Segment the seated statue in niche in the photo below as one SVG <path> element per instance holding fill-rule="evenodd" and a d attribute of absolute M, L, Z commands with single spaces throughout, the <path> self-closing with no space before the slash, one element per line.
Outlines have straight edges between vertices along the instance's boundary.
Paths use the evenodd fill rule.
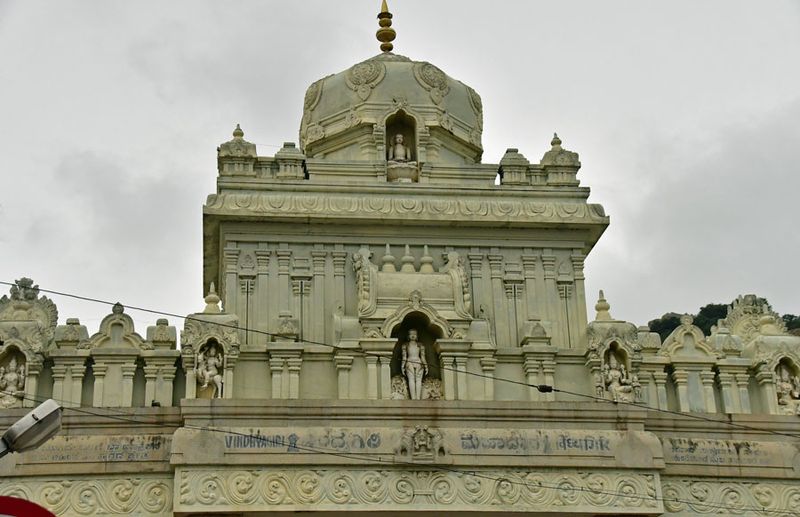
<path fill-rule="evenodd" d="M 25 365 L 21 364 L 18 366 L 16 358 L 12 357 L 6 367 L 0 367 L 0 407 L 5 408 L 11 408 L 22 407 L 24 398 L 25 376 Z"/>
<path fill-rule="evenodd" d="M 776 384 L 776 393 L 779 406 L 783 412 L 793 414 L 800 414 L 800 378 L 796 375 L 794 375 L 788 366 L 784 364 L 780 364 L 777 369 L 776 374 L 777 379 Z"/>
<path fill-rule="evenodd" d="M 197 379 L 200 389 L 204 389 L 209 387 L 209 385 L 213 385 L 214 391 L 211 398 L 220 398 L 222 394 L 222 379 L 223 359 L 216 344 L 210 343 L 198 353 L 196 364 L 196 371 Z"/>
<path fill-rule="evenodd" d="M 604 387 L 611 397 L 614 402 L 623 402 L 630 403 L 635 401 L 637 397 L 640 385 L 636 376 L 629 376 L 625 367 L 621 362 L 619 362 L 614 354 L 610 354 L 608 362 L 602 367 L 602 379 Z"/>
<path fill-rule="evenodd" d="M 412 149 L 405 142 L 403 134 L 397 132 L 394 136 L 388 146 L 387 155 L 387 180 L 397 182 L 416 182 L 418 178 L 417 164 L 413 159 Z"/>

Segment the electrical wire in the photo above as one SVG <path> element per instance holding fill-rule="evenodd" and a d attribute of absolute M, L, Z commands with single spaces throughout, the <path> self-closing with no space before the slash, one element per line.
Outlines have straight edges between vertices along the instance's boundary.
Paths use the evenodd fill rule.
<path fill-rule="evenodd" d="M 566 390 L 545 384 L 532 384 L 507 378 L 491 376 L 480 373 L 463 370 L 441 365 L 441 369 L 493 380 L 537 389 L 541 393 L 553 392 L 618 405 L 625 405 L 667 414 L 716 424 L 720 424 L 739 429 L 800 439 L 800 434 L 789 433 L 732 422 L 728 420 L 720 420 L 693 413 L 688 413 L 649 406 L 645 404 L 635 402 L 613 401 L 594 395 Z M 235 325 L 218 322 L 213 322 L 190 315 L 182 315 L 154 309 L 125 305 L 126 308 L 156 315 L 172 317 L 189 321 L 197 321 L 206 324 L 214 324 L 222 327 L 274 337 L 286 337 L 286 334 L 275 333 L 256 329 L 250 329 Z M 113 306 L 116 302 L 58 291 L 40 288 L 40 292 Z M 380 354 L 357 349 L 344 348 L 333 344 L 303 339 L 301 343 L 323 346 L 336 350 L 343 350 L 349 353 L 356 353 L 364 356 L 385 357 Z M 0 285 L 16 286 L 16 282 L 0 281 Z"/>
<path fill-rule="evenodd" d="M 663 503 L 677 503 L 689 505 L 702 511 L 716 510 L 753 511 L 777 515 L 797 515 L 794 511 L 768 509 L 764 507 L 732 506 L 719 503 L 697 502 L 674 497 L 634 494 L 574 485 L 553 484 L 540 481 L 533 482 L 517 481 L 508 477 L 496 477 L 484 474 L 479 470 L 467 470 L 435 464 L 421 464 L 392 457 L 385 458 L 338 451 L 337 450 L 311 447 L 292 444 L 292 448 L 310 455 L 321 454 L 345 459 L 383 464 L 387 465 L 412 467 L 470 476 L 498 483 L 502 482 L 527 488 L 556 490 L 568 492 L 573 491 L 589 493 L 595 495 L 605 495 L 617 497 L 621 499 L 632 499 L 642 501 L 659 501 Z M 93 412 L 83 408 L 63 407 L 63 410 L 130 423 L 151 425 L 157 427 L 171 428 L 176 427 L 204 432 L 213 432 L 245 437 L 258 440 L 263 438 L 258 435 L 222 428 L 184 424 L 175 426 L 161 422 L 136 420 L 127 416 L 127 414 L 115 408 L 102 408 L 107 411 L 115 411 L 119 416 Z M 24 396 L 24 399 L 42 403 L 45 398 Z M 61 403 L 66 401 L 53 399 Z"/>

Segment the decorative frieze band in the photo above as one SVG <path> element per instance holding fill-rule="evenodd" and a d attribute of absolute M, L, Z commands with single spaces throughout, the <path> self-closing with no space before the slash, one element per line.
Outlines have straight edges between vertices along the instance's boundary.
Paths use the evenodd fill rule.
<path fill-rule="evenodd" d="M 765 481 L 742 482 L 737 480 L 722 480 L 715 478 L 698 478 L 692 479 L 662 478 L 662 486 L 664 501 L 665 515 L 708 514 L 723 515 L 771 515 L 781 512 L 791 513 L 800 508 L 800 485 L 795 482 L 784 483 Z"/>
<path fill-rule="evenodd" d="M 204 470 L 178 469 L 176 479 L 179 484 L 179 494 L 176 499 L 176 512 L 235 511 L 245 506 L 251 511 L 289 511 L 299 508 L 318 510 L 394 510 L 407 509 L 441 511 L 496 511 L 535 512 L 568 508 L 570 512 L 598 514 L 659 514 L 663 512 L 657 474 L 646 473 L 564 470 L 479 470 L 460 472 L 443 470 L 365 469 L 331 470 L 282 467 L 244 470 L 222 469 Z"/>

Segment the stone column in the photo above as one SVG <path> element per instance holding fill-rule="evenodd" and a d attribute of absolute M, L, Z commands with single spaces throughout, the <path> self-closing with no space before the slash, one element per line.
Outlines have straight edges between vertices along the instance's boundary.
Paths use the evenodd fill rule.
<path fill-rule="evenodd" d="M 455 363 L 453 356 L 442 354 L 442 366 L 441 370 L 444 395 L 445 400 L 455 400 L 455 377 L 454 373 Z"/>
<path fill-rule="evenodd" d="M 120 407 L 132 407 L 133 389 L 133 379 L 135 374 L 136 368 L 135 362 L 131 362 L 121 365 L 122 379 L 122 397 L 119 404 Z"/>
<path fill-rule="evenodd" d="M 494 400 L 494 376 L 497 360 L 493 357 L 487 356 L 480 359 L 481 366 L 484 377 L 484 400 Z"/>
<path fill-rule="evenodd" d="M 283 374 L 285 360 L 280 357 L 271 356 L 268 361 L 271 374 L 272 399 L 288 398 L 288 384 L 285 395 L 283 391 L 283 382 L 282 378 Z"/>
<path fill-rule="evenodd" d="M 668 409 L 668 403 L 666 385 L 668 374 L 662 371 L 657 372 L 652 372 L 652 374 L 656 389 L 657 402 L 656 407 L 660 409 Z"/>
<path fill-rule="evenodd" d="M 289 358 L 287 360 L 287 365 L 289 380 L 289 394 L 288 398 L 293 399 L 299 398 L 299 380 L 302 360 L 299 356 L 299 351 L 298 356 Z"/>
<path fill-rule="evenodd" d="M 156 395 L 156 386 L 159 368 L 160 367 L 148 365 L 144 367 L 144 371 L 146 383 L 145 386 L 145 397 L 144 404 L 146 407 L 151 405 L 152 401 L 157 400 Z"/>
<path fill-rule="evenodd" d="M 488 256 L 489 260 L 491 278 L 493 305 L 493 313 L 496 339 L 498 347 L 508 347 L 513 346 L 509 332 L 509 320 L 504 287 L 503 282 L 503 256 L 499 254 L 498 250 L 493 250 L 493 253 Z"/>
<path fill-rule="evenodd" d="M 264 249 L 257 249 L 255 253 L 257 265 L 255 312 L 256 316 L 249 323 L 250 328 L 254 328 L 263 332 L 269 331 L 269 323 L 273 318 L 277 319 L 277 314 L 273 314 L 270 310 L 269 297 L 269 266 L 271 251 Z M 269 336 L 262 333 L 256 333 L 253 337 L 254 342 L 260 344 L 267 344 L 269 340 Z"/>
<path fill-rule="evenodd" d="M 325 267 L 328 255 L 328 251 L 315 249 L 311 251 L 312 260 L 313 266 L 312 271 L 312 275 L 313 289 L 312 287 L 313 300 L 309 317 L 312 318 L 311 339 L 317 341 L 321 342 L 325 340 L 325 307 L 326 309 L 324 284 L 325 276 Z"/>
<path fill-rule="evenodd" d="M 552 334 L 551 338 L 552 342 L 565 344 L 565 338 L 562 334 L 558 315 L 560 311 L 552 305 L 562 303 L 561 299 L 558 295 L 558 290 L 556 284 L 556 273 L 555 268 L 556 258 L 550 249 L 545 249 L 541 257 L 544 274 L 545 291 L 542 297 L 545 309 L 544 314 L 544 319 L 551 322 Z"/>
<path fill-rule="evenodd" d="M 391 351 L 390 353 L 381 355 L 379 363 L 380 367 L 380 375 L 381 397 L 383 399 L 391 399 L 391 370 L 390 366 L 391 360 Z"/>
<path fill-rule="evenodd" d="M 62 364 L 55 364 L 52 366 L 53 390 L 53 399 L 59 402 L 63 405 L 62 401 L 66 401 L 68 397 L 64 392 L 66 372 L 67 372 L 67 366 Z"/>
<path fill-rule="evenodd" d="M 571 318 L 569 323 L 571 327 L 571 334 L 577 343 L 586 343 L 585 335 L 588 324 L 586 308 L 586 299 L 584 282 L 585 278 L 584 271 L 585 255 L 583 255 L 579 249 L 575 249 L 570 258 L 572 262 L 574 278 L 574 295 L 572 298 L 572 305 Z"/>
<path fill-rule="evenodd" d="M 72 405 L 72 407 L 80 407 L 82 396 L 83 380 L 85 373 L 85 366 L 82 364 L 74 364 L 70 366 L 71 388 L 67 394 L 65 389 L 65 395 Z"/>
<path fill-rule="evenodd" d="M 521 258 L 522 262 L 524 283 L 524 288 L 526 307 L 526 318 L 529 320 L 539 320 L 538 312 L 536 308 L 536 266 L 537 256 L 532 254 L 531 250 L 526 249 L 526 254 L 523 254 Z"/>
<path fill-rule="evenodd" d="M 550 386 L 554 386 L 554 377 L 556 362 L 552 360 L 542 360 L 542 370 L 544 377 L 544 383 Z M 548 393 L 544 393 L 544 399 L 547 401 L 554 401 L 555 392 L 550 392 Z"/>
<path fill-rule="evenodd" d="M 732 373 L 720 371 L 719 378 L 721 387 L 723 406 L 723 410 L 727 413 L 741 413 L 741 408 L 739 402 L 739 395 L 734 385 L 734 376 Z"/>
<path fill-rule="evenodd" d="M 276 251 L 278 266 L 278 297 L 280 301 L 280 314 L 291 314 L 290 297 L 290 281 L 289 272 L 292 251 L 287 249 L 280 249 Z"/>
<path fill-rule="evenodd" d="M 223 292 L 223 304 L 225 312 L 232 313 L 238 313 L 238 259 L 240 252 L 238 248 L 228 245 L 223 251 L 224 270 L 225 274 L 224 278 L 225 284 Z"/>
<path fill-rule="evenodd" d="M 702 382 L 705 405 L 706 412 L 711 413 L 716 413 L 717 411 L 716 403 L 714 395 L 714 383 L 715 373 L 712 371 L 701 371 L 699 374 Z"/>
<path fill-rule="evenodd" d="M 345 269 L 347 252 L 338 249 L 332 252 L 334 283 L 334 293 L 333 297 L 334 301 L 340 302 L 343 310 L 346 314 L 345 285 Z"/>
<path fill-rule="evenodd" d="M 233 385 L 235 365 L 237 361 L 237 357 L 232 357 L 229 353 L 225 360 L 225 366 L 223 379 L 222 398 L 229 399 L 234 398 L 234 385 Z"/>
<path fill-rule="evenodd" d="M 337 354 L 334 358 L 335 365 L 337 370 L 338 378 L 338 399 L 351 399 L 350 388 L 350 375 L 354 358 L 350 355 Z"/>
<path fill-rule="evenodd" d="M 679 411 L 686 412 L 690 412 L 690 406 L 688 390 L 688 381 L 689 373 L 686 371 L 674 371 L 672 375 L 673 379 L 676 384 L 677 388 L 679 404 Z"/>
<path fill-rule="evenodd" d="M 755 378 L 761 388 L 764 395 L 766 397 L 767 407 L 770 414 L 779 414 L 776 390 L 774 382 L 774 373 L 768 369 L 763 365 L 761 365 L 755 375 Z"/>
<path fill-rule="evenodd" d="M 104 385 L 105 377 L 108 371 L 108 366 L 106 365 L 95 364 L 93 367 L 93 372 L 95 379 L 94 386 L 93 399 L 92 403 L 93 407 L 104 407 Z"/>
<path fill-rule="evenodd" d="M 481 305 L 486 303 L 484 295 L 482 272 L 484 254 L 476 252 L 471 252 L 467 254 L 470 269 L 472 292 L 472 300 L 473 314 L 477 315 Z"/>
<path fill-rule="evenodd" d="M 523 365 L 524 370 L 526 377 L 526 382 L 530 385 L 528 389 L 528 399 L 532 401 L 538 401 L 540 397 L 539 390 L 533 386 L 539 385 L 540 366 L 541 368 L 540 362 L 533 357 L 526 354 Z"/>
<path fill-rule="evenodd" d="M 194 356 L 191 349 L 183 349 L 185 350 L 189 350 L 189 353 L 182 353 L 182 360 L 185 373 L 186 393 L 186 398 L 192 399 L 196 397 L 197 380 L 194 362 Z"/>
<path fill-rule="evenodd" d="M 366 397 L 373 400 L 378 399 L 379 373 L 378 370 L 378 356 L 370 354 L 364 356 L 367 373 L 367 390 Z"/>
<path fill-rule="evenodd" d="M 466 354 L 458 354 L 454 356 L 456 375 L 456 383 L 457 393 L 456 395 L 458 400 L 468 400 L 467 374 L 466 372 L 467 358 Z"/>
<path fill-rule="evenodd" d="M 746 373 L 739 373 L 735 375 L 735 380 L 739 395 L 740 405 L 741 403 L 741 412 L 749 414 L 752 412 L 749 390 L 749 375 Z"/>
<path fill-rule="evenodd" d="M 22 407 L 35 407 L 39 405 L 37 398 L 38 385 L 38 381 L 42 368 L 42 363 L 38 362 L 26 362 L 25 394 L 22 403 Z"/>
<path fill-rule="evenodd" d="M 172 406 L 172 396 L 174 383 L 174 379 L 176 374 L 174 367 L 168 367 L 159 369 L 159 378 L 156 384 L 156 392 L 155 399 L 163 406 Z"/>

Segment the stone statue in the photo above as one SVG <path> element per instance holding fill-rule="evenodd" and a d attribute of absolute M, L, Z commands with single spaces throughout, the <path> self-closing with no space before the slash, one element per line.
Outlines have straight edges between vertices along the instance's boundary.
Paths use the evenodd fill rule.
<path fill-rule="evenodd" d="M 789 367 L 784 364 L 780 364 L 777 369 L 776 374 L 777 379 L 776 386 L 776 392 L 779 406 L 783 406 L 784 411 L 792 413 L 800 411 L 800 378 L 792 373 Z"/>
<path fill-rule="evenodd" d="M 412 161 L 412 156 L 411 149 L 404 144 L 404 136 L 399 133 L 394 136 L 394 143 L 389 146 L 388 155 L 388 160 L 391 162 L 399 162 L 403 163 Z"/>
<path fill-rule="evenodd" d="M 424 345 L 418 341 L 418 332 L 415 328 L 408 331 L 408 341 L 402 344 L 402 356 L 401 369 L 407 380 L 410 400 L 420 400 L 422 396 L 422 377 L 428 373 L 428 367 L 425 355 L 425 349 Z"/>
<path fill-rule="evenodd" d="M 201 389 L 207 388 L 209 383 L 213 383 L 214 391 L 212 398 L 220 398 L 222 394 L 222 376 L 220 372 L 223 366 L 223 362 L 221 354 L 219 354 L 218 347 L 214 344 L 209 344 L 205 349 L 198 353 L 196 367 L 197 380 Z"/>
<path fill-rule="evenodd" d="M 22 407 L 22 402 L 24 398 L 25 376 L 25 365 L 21 363 L 18 367 L 16 358 L 12 357 L 6 367 L 0 367 L 0 398 L 0 407 L 7 408 Z"/>
<path fill-rule="evenodd" d="M 610 393 L 614 402 L 635 402 L 635 397 L 636 387 L 628 374 L 624 365 L 619 362 L 613 352 L 609 357 L 608 363 L 603 366 L 603 372 L 602 376 L 606 390 Z"/>

